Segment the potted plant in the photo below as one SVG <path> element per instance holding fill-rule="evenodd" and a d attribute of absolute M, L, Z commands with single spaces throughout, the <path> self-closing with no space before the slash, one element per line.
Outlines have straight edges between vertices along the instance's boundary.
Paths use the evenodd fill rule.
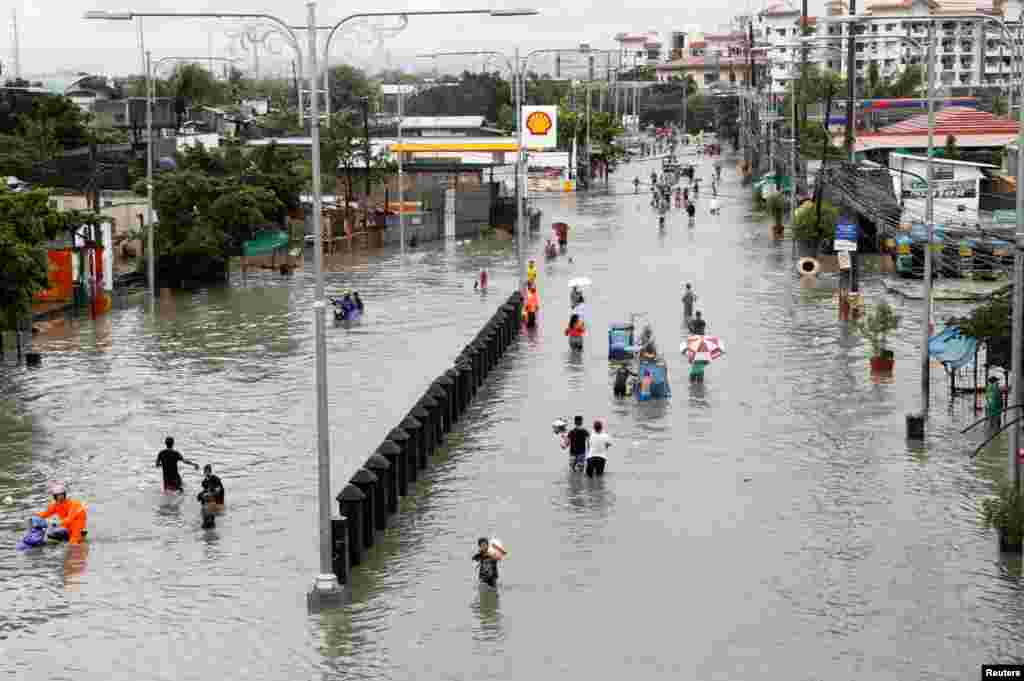
<path fill-rule="evenodd" d="M 784 232 L 784 227 L 782 223 L 783 216 L 785 209 L 785 199 L 781 193 L 777 192 L 770 195 L 766 201 L 766 205 L 768 212 L 774 221 L 772 228 L 772 234 L 775 239 L 782 239 Z"/>
<path fill-rule="evenodd" d="M 855 320 L 855 330 L 867 340 L 871 350 L 870 365 L 873 373 L 888 374 L 892 372 L 894 364 L 894 357 L 893 352 L 887 348 L 887 338 L 889 333 L 898 328 L 901 318 L 894 313 L 890 305 L 884 300 L 879 303 L 869 312 L 859 319 Z"/>
<path fill-rule="evenodd" d="M 828 200 L 822 200 L 820 208 L 820 220 L 817 207 L 814 201 L 807 201 L 797 208 L 793 217 L 793 237 L 800 246 L 801 255 L 814 257 L 820 252 L 823 242 L 833 237 L 835 229 L 839 216 L 839 211 Z"/>
<path fill-rule="evenodd" d="M 1017 486 L 1004 482 L 999 488 L 997 497 L 984 499 L 981 503 L 982 519 L 986 527 L 996 529 L 999 535 L 1000 550 L 1004 552 L 1021 553 L 1024 536 L 1024 500 Z"/>

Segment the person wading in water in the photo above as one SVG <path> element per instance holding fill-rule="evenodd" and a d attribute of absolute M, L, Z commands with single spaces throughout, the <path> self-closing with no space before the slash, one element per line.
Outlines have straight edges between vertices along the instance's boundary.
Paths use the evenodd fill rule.
<path fill-rule="evenodd" d="M 200 469 L 197 464 L 186 459 L 177 451 L 173 449 L 174 445 L 174 439 L 168 436 L 165 440 L 166 448 L 159 453 L 156 460 L 156 466 L 163 467 L 163 487 L 166 492 L 181 492 L 183 489 L 183 483 L 178 468 L 178 463 L 181 462 L 192 466 L 196 470 Z"/>

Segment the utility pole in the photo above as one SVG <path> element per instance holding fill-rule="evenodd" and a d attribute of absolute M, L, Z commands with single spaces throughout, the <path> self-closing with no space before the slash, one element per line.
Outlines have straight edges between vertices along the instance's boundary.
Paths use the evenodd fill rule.
<path fill-rule="evenodd" d="M 17 10 L 12 8 L 12 29 L 13 35 L 12 40 L 13 52 L 14 80 L 21 78 L 20 45 Z"/>
<path fill-rule="evenodd" d="M 364 117 L 364 143 L 365 165 L 365 197 L 364 220 L 364 229 L 369 229 L 369 209 L 370 203 L 371 181 L 370 175 L 371 169 L 371 151 L 368 121 L 369 111 L 369 96 L 361 98 Z"/>
<path fill-rule="evenodd" d="M 921 360 L 922 418 L 926 418 L 930 407 L 930 356 L 928 345 L 930 334 L 933 259 L 932 248 L 934 232 L 933 147 L 933 138 L 935 121 L 934 102 L 934 70 L 936 30 L 935 21 L 930 21 L 929 26 L 927 61 L 928 125 L 927 193 L 926 208 L 926 222 L 927 238 L 924 257 L 924 284 L 921 349 Z"/>

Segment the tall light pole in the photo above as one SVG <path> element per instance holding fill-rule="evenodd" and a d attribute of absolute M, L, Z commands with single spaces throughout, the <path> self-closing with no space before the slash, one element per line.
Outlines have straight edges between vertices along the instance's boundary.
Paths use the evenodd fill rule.
<path fill-rule="evenodd" d="M 155 249 L 153 195 L 154 190 L 153 165 L 153 108 L 155 100 L 155 84 L 154 77 L 161 64 L 173 61 L 197 63 L 202 60 L 235 62 L 234 58 L 222 58 L 210 56 L 204 57 L 163 57 L 152 64 L 151 57 L 151 52 L 146 50 L 145 57 L 147 93 L 146 114 L 147 142 L 147 212 L 146 216 L 147 234 L 147 276 L 150 300 L 155 302 Z"/>

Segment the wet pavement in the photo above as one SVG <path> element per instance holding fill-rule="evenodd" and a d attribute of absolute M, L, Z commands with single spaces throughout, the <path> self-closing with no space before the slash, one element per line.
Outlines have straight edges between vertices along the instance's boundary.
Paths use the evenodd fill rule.
<path fill-rule="evenodd" d="M 999 558 L 993 536 L 978 525 L 978 500 L 1002 474 L 1004 447 L 994 446 L 974 461 L 967 455 L 985 434 L 958 435 L 976 416 L 965 399 L 950 407 L 941 370 L 933 374 L 933 415 L 926 452 L 907 448 L 903 415 L 919 408 L 918 305 L 891 297 L 904 323 L 893 339 L 897 370 L 891 383 L 871 380 L 865 345 L 839 324 L 828 278 L 812 289 L 799 286 L 790 242 L 772 242 L 767 225 L 749 222 L 749 193 L 727 167 L 720 217 L 706 215 L 710 183 L 705 181 L 695 227 L 675 210 L 660 234 L 645 191 L 633 196 L 632 177 L 647 178 L 654 163 L 624 168 L 604 196 L 557 195 L 537 200 L 546 224 L 563 218 L 572 228 L 568 255 L 540 264 L 541 327 L 510 350 L 425 480 L 354 580 L 352 606 L 336 613 L 308 616 L 304 599 L 316 570 L 313 354 L 308 273 L 289 280 L 270 273 L 233 278 L 231 287 L 161 298 L 155 318 L 134 307 L 96 321 L 53 325 L 35 339 L 45 358 L 42 369 L 0 368 L 0 498 L 11 495 L 0 528 L 10 548 L 0 552 L 0 677 L 63 679 L 418 679 L 621 678 L 959 679 L 977 676 L 980 664 L 1024 659 L 1022 566 Z M 420 247 L 404 264 L 395 252 L 340 257 L 328 277 L 330 288 L 355 287 L 368 305 L 361 325 L 328 328 L 333 486 L 338 489 L 511 290 L 516 265 L 507 243 Z M 633 313 L 648 314 L 673 381 L 673 399 L 644 405 L 612 399 L 606 328 Z M 21 554 L 13 550 L 30 512 L 45 505 L 45 480 L 62 477 L 90 507 L 88 543 Z M 168 434 L 187 458 L 213 465 L 226 484 L 228 510 L 215 530 L 200 530 L 196 474 L 185 467 L 186 496 L 165 501 L 153 460 Z M 606 417 L 615 443 L 604 480 L 571 476 L 549 428 L 554 417 Z M 711 335 L 722 337 L 728 354 L 710 366 L 703 387 L 687 384 L 679 287 L 692 280 Z M 498 594 L 478 592 L 471 557 L 477 536 L 498 534 L 508 549 Z M 593 279 L 587 297 L 589 334 L 583 356 L 571 356 L 564 334 L 571 276 Z M 471 280 L 482 265 L 491 272 L 491 293 L 474 293 Z M 863 283 L 867 302 L 886 294 L 878 274 Z"/>

